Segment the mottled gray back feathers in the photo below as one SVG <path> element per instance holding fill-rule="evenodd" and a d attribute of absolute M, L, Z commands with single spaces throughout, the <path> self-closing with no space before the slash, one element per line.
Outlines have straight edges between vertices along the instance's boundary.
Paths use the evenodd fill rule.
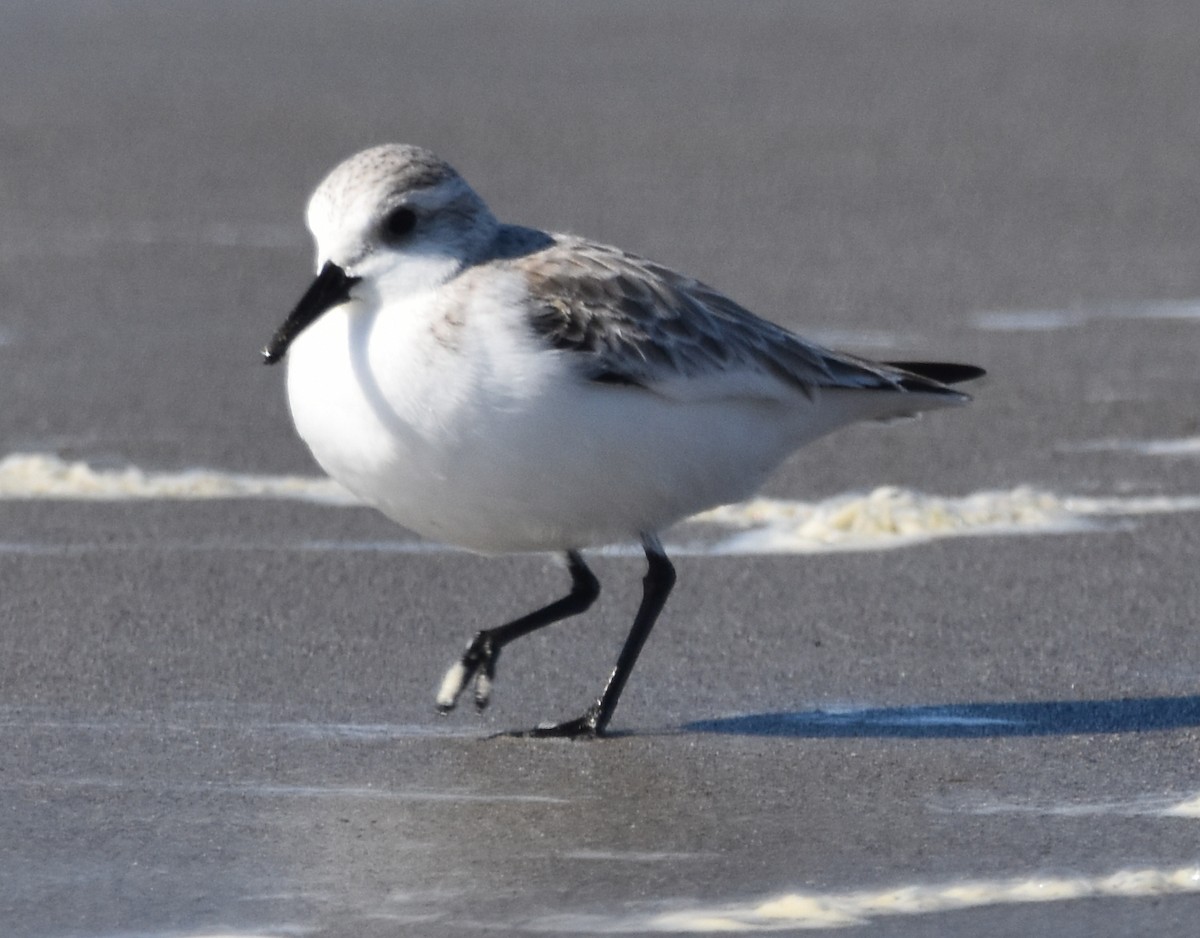
<path fill-rule="evenodd" d="M 579 353 L 584 374 L 595 381 L 651 387 L 671 378 L 748 370 L 768 374 L 810 397 L 817 388 L 848 388 L 937 393 L 960 396 L 935 380 L 817 346 L 753 314 L 705 284 L 618 249 L 573 238 L 559 237 L 551 246 L 509 261 L 526 276 L 531 297 L 530 326 L 550 347 Z"/>

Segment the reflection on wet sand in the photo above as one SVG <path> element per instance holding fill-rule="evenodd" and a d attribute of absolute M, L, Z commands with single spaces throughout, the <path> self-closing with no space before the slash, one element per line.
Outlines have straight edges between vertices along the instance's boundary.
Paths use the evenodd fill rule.
<path fill-rule="evenodd" d="M 890 549 L 948 537 L 1072 533 L 1107 529 L 1116 517 L 1200 511 L 1200 494 L 1096 497 L 1065 496 L 1025 486 L 949 498 L 885 485 L 866 493 L 849 493 L 814 502 L 761 498 L 704 512 L 673 530 L 671 552 L 684 555 L 800 554 Z M 146 471 L 132 466 L 105 470 L 43 454 L 13 454 L 0 461 L 0 499 L 101 500 L 279 498 L 342 506 L 358 505 L 356 499 L 330 479 L 294 476 L 250 476 L 203 469 L 172 473 Z M 403 537 L 384 541 L 303 541 L 296 543 L 248 543 L 239 541 L 156 543 L 157 549 L 282 549 L 421 552 L 442 549 L 439 545 Z M 74 553 L 97 549 L 118 550 L 126 546 L 109 540 L 103 544 L 46 544 L 17 542 L 0 544 L 2 553 Z"/>
<path fill-rule="evenodd" d="M 606 919 L 599 916 L 570 915 L 546 917 L 530 925 L 534 930 L 549 932 L 633 933 L 640 932 L 681 933 L 763 932 L 864 925 L 875 919 L 897 916 L 934 914 L 997 905 L 1054 902 L 1100 897 L 1129 899 L 1200 893 L 1200 867 L 1187 866 L 1173 869 L 1127 869 L 1100 876 L 1038 876 L 969 880 L 937 884 L 907 884 L 875 890 L 795 893 L 759 901 L 698 907 L 624 919 Z"/>

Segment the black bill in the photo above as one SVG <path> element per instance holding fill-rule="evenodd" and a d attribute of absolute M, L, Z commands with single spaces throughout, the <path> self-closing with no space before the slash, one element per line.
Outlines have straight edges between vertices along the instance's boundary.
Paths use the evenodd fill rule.
<path fill-rule="evenodd" d="M 347 275 L 341 267 L 330 261 L 325 263 L 317 277 L 293 310 L 262 351 L 264 364 L 273 364 L 282 359 L 293 340 L 307 327 L 326 311 L 349 300 L 351 288 L 361 279 Z"/>

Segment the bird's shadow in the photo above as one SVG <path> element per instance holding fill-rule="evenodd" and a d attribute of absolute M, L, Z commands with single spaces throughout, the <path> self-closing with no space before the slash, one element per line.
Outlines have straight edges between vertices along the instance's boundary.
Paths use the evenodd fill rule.
<path fill-rule="evenodd" d="M 994 702 L 878 708 L 847 708 L 757 713 L 693 721 L 679 728 L 683 732 L 765 737 L 966 738 L 1144 732 L 1200 726 L 1200 696 L 1184 696 L 1004 703 Z"/>

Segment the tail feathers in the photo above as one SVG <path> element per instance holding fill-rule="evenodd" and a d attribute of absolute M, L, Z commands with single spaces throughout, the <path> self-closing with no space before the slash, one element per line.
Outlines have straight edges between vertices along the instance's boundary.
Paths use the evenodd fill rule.
<path fill-rule="evenodd" d="M 954 363 L 928 362 L 887 362 L 887 366 L 907 372 L 920 378 L 933 381 L 943 385 L 951 385 L 980 378 L 986 374 L 986 370 L 973 365 Z M 917 390 L 924 388 L 911 388 Z"/>
<path fill-rule="evenodd" d="M 886 376 L 893 390 L 900 389 L 909 393 L 884 395 L 881 404 L 886 404 L 882 411 L 876 410 L 871 418 L 885 422 L 915 416 L 924 410 L 965 403 L 971 400 L 970 396 L 949 386 L 981 377 L 985 374 L 984 369 L 968 364 L 932 362 L 886 362 L 884 366 L 891 370 Z"/>

